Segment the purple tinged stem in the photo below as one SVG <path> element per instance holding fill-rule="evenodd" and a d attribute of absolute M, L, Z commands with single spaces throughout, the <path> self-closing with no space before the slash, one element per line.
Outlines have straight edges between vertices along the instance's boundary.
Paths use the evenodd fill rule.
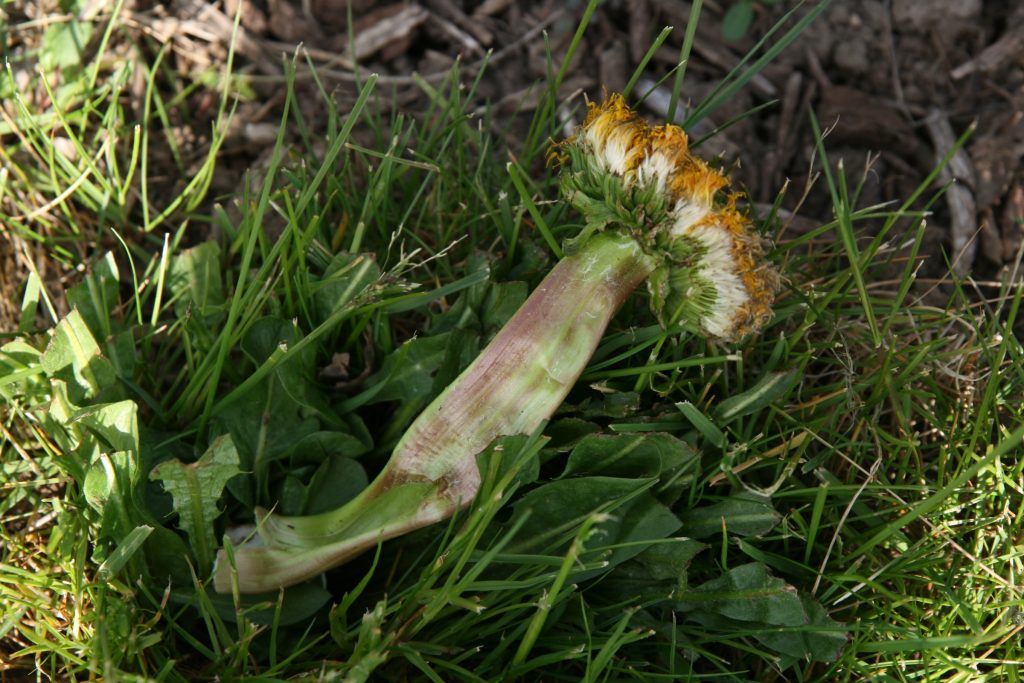
<path fill-rule="evenodd" d="M 263 517 L 258 529 L 267 546 L 241 546 L 233 549 L 241 592 L 258 592 L 296 583 L 351 559 L 378 542 L 445 519 L 472 502 L 482 482 L 475 458 L 497 437 L 530 434 L 559 407 L 587 365 L 609 323 L 627 297 L 652 273 L 657 264 L 632 238 L 609 231 L 592 237 L 578 252 L 562 259 L 467 369 L 424 410 L 399 441 L 385 469 L 359 496 L 337 510 L 306 517 L 285 517 L 273 514 Z M 214 585 L 219 592 L 231 591 L 231 574 L 223 551 L 219 552 Z"/>

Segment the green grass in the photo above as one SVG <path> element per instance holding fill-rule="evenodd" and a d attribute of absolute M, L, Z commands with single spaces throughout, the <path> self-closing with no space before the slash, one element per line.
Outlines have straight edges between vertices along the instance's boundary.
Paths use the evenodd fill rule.
<path fill-rule="evenodd" d="M 541 434 L 503 440 L 480 458 L 486 481 L 476 504 L 457 519 L 384 545 L 318 581 L 259 599 L 217 595 L 205 587 L 210 555 L 227 523 L 251 522 L 254 505 L 284 505 L 292 513 L 331 508 L 358 491 L 417 413 L 465 366 L 547 270 L 579 220 L 557 198 L 556 182 L 539 161 L 559 129 L 555 93 L 569 60 L 550 65 L 545 98 L 530 122 L 475 120 L 475 81 L 456 71 L 439 86 L 421 85 L 431 108 L 415 119 L 392 111 L 371 75 L 359 83 L 345 112 L 322 87 L 323 130 L 301 116 L 294 81 L 307 67 L 297 60 L 284 66 L 287 96 L 273 153 L 240 197 L 209 196 L 233 103 L 245 90 L 228 63 L 193 91 L 170 96 L 171 67 L 156 50 L 136 120 L 124 105 L 127 68 L 70 74 L 46 107 L 11 92 L 3 125 L 2 239 L 50 264 L 27 271 L 0 357 L 0 512 L 0 665 L 17 676 L 120 680 L 501 680 L 1014 681 L 1023 658 L 1021 606 L 1024 350 L 1014 333 L 1023 290 L 1015 277 L 985 303 L 958 288 L 945 307 L 924 305 L 912 287 L 927 207 L 938 195 L 928 183 L 902 206 L 860 207 L 857 182 L 834 163 L 814 192 L 830 192 L 835 218 L 807 236 L 776 240 L 775 254 L 788 284 L 764 333 L 736 348 L 712 345 L 683 330 L 658 328 L 642 295 L 625 304 L 575 391 Z M 195 462 L 224 434 L 231 435 L 241 476 L 209 479 L 190 522 L 149 471 L 161 461 Z M 167 133 L 169 120 L 197 120 L 196 97 L 207 89 L 217 97 L 202 158 L 190 168 Z M 755 71 L 797 34 L 782 25 L 747 62 Z M 753 75 L 741 69 L 694 112 L 705 116 Z M 112 21 L 78 29 L 104 37 L 97 50 L 126 39 Z M 523 147 L 509 150 L 495 130 L 528 125 Z M 153 164 L 160 153 L 188 181 L 167 184 Z M 687 92 L 681 68 L 672 80 L 674 103 Z M 761 216 L 767 234 L 780 231 L 777 217 Z M 333 359 L 339 375 L 319 374 Z"/>

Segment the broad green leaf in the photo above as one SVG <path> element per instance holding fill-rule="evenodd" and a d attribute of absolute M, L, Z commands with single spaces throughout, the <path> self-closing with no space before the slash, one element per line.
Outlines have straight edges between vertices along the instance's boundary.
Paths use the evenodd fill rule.
<path fill-rule="evenodd" d="M 19 322 L 18 331 L 24 334 L 30 333 L 35 328 L 38 308 L 40 297 L 42 290 L 42 284 L 38 275 L 34 271 L 29 273 L 27 279 L 20 309 Z"/>
<path fill-rule="evenodd" d="M 111 320 L 120 301 L 119 296 L 120 274 L 113 253 L 108 251 L 104 257 L 92 265 L 81 282 L 65 292 L 70 307 L 77 309 L 96 338 L 101 340 L 113 333 Z"/>
<path fill-rule="evenodd" d="M 339 252 L 328 266 L 323 276 L 315 285 L 313 300 L 320 322 L 327 320 L 333 312 L 346 305 L 380 279 L 381 272 L 372 255 L 362 254 L 351 254 L 347 252 Z"/>
<path fill-rule="evenodd" d="M 708 546 L 704 543 L 685 537 L 680 537 L 668 542 L 653 544 L 637 556 L 637 560 L 646 567 L 653 577 L 662 580 L 669 579 L 676 580 L 680 586 L 685 586 L 686 573 L 692 559 Z"/>
<path fill-rule="evenodd" d="M 368 485 L 368 479 L 365 471 L 359 463 L 349 458 L 337 454 L 325 459 L 309 481 L 303 506 L 300 513 L 310 515 L 338 508 L 356 496 Z"/>
<path fill-rule="evenodd" d="M 792 630 L 766 630 L 756 636 L 758 640 L 776 651 L 793 657 L 802 658 L 808 657 L 816 661 L 836 661 L 848 641 L 847 632 L 842 624 L 831 619 L 823 607 L 810 596 L 800 593 L 799 598 L 806 617 L 805 623 L 789 624 Z"/>
<path fill-rule="evenodd" d="M 681 525 L 680 520 L 651 494 L 644 492 L 628 505 L 612 514 L 612 524 L 602 524 L 600 528 L 608 534 L 608 538 L 595 545 L 595 549 L 601 546 L 616 546 L 608 560 L 610 568 L 636 556 L 649 547 L 651 542 L 663 539 L 678 531 Z"/>
<path fill-rule="evenodd" d="M 528 516 L 514 542 L 517 552 L 532 551 L 558 553 L 559 548 L 574 536 L 577 528 L 595 511 L 610 512 L 619 507 L 655 483 L 653 479 L 632 479 L 594 476 L 559 480 L 548 483 L 529 491 L 514 504 L 511 523 L 524 516 Z"/>
<path fill-rule="evenodd" d="M 246 619 L 261 625 L 270 625 L 276 623 L 281 627 L 310 622 L 311 617 L 332 600 L 333 595 L 318 582 L 310 581 L 286 588 L 283 592 L 248 595 L 242 597 L 242 605 Z M 237 620 L 239 612 L 234 606 L 232 595 L 218 595 L 216 605 L 219 613 L 227 620 L 233 622 Z M 260 605 L 269 603 L 268 607 L 260 609 Z M 214 595 L 213 590 L 208 593 Z"/>
<path fill-rule="evenodd" d="M 279 486 L 271 492 L 276 502 L 276 510 L 279 514 L 291 516 L 300 515 L 305 506 L 307 496 L 306 487 L 300 476 L 301 471 L 288 471 L 279 482 Z"/>
<path fill-rule="evenodd" d="M 479 319 L 482 333 L 492 333 L 502 327 L 519 309 L 528 297 L 529 289 L 526 282 L 513 281 L 511 282 L 495 283 L 490 287 L 480 309 Z"/>
<path fill-rule="evenodd" d="M 754 13 L 753 0 L 734 0 L 733 4 L 728 9 L 722 19 L 722 36 L 726 41 L 733 42 L 742 38 L 748 30 L 753 20 Z"/>
<path fill-rule="evenodd" d="M 329 458 L 334 457 L 356 458 L 368 452 L 371 446 L 358 437 L 348 433 L 336 431 L 316 431 L 303 436 L 295 442 L 293 446 L 281 455 L 281 459 L 286 460 L 292 468 L 296 468 L 306 465 L 318 466 Z"/>
<path fill-rule="evenodd" d="M 459 329 L 453 331 L 448 335 L 444 355 L 433 376 L 433 386 L 430 395 L 439 394 L 452 383 L 465 368 L 469 366 L 479 353 L 479 336 L 472 332 Z"/>
<path fill-rule="evenodd" d="M 764 377 L 752 388 L 742 393 L 724 400 L 717 406 L 715 413 L 717 418 L 723 422 L 727 422 L 738 417 L 754 413 L 787 394 L 799 378 L 799 373 L 795 369 L 787 372 L 772 373 Z"/>
<path fill-rule="evenodd" d="M 212 566 L 213 549 L 217 546 L 214 531 L 213 522 L 220 513 L 217 505 L 227 481 L 240 472 L 238 454 L 229 434 L 216 439 L 204 455 L 195 463 L 185 464 L 178 460 L 169 460 L 158 465 L 150 472 L 150 478 L 161 481 L 165 489 L 172 497 L 175 510 L 179 515 L 179 523 L 188 536 L 199 563 L 200 570 L 205 575 Z"/>
<path fill-rule="evenodd" d="M 43 354 L 37 348 L 19 339 L 16 339 L 0 346 L 0 379 L 6 376 L 11 372 L 18 372 L 40 363 Z"/>
<path fill-rule="evenodd" d="M 676 403 L 676 406 L 696 429 L 710 444 L 716 448 L 724 448 L 726 441 L 725 434 L 698 408 L 688 401 Z"/>
<path fill-rule="evenodd" d="M 305 410 L 313 410 L 323 423 L 335 429 L 344 429 L 344 423 L 328 401 L 321 386 L 316 382 L 316 349 L 313 344 L 297 352 L 293 351 L 275 367 L 270 376 L 277 380 L 277 385 L 299 406 Z M 286 321 L 269 315 L 256 321 L 244 335 L 241 346 L 257 365 L 263 364 L 274 354 L 293 347 L 301 340 L 301 331 L 293 321 Z"/>
<path fill-rule="evenodd" d="M 139 357 L 135 335 L 135 329 L 131 328 L 115 333 L 103 343 L 103 351 L 109 360 L 116 374 L 124 381 L 131 382 Z"/>
<path fill-rule="evenodd" d="M 566 544 L 575 537 L 581 525 L 594 513 L 604 513 L 605 517 L 594 528 L 599 532 L 588 545 L 588 550 L 600 552 L 612 567 L 644 551 L 651 542 L 664 538 L 679 530 L 679 520 L 646 490 L 655 483 L 655 479 L 633 479 L 595 476 L 556 480 L 531 490 L 515 504 L 509 526 L 526 517 L 510 549 L 514 552 L 541 552 L 547 554 L 562 554 Z M 577 574 L 574 580 L 589 578 L 590 574 Z M 596 573 L 608 571 L 606 567 Z"/>
<path fill-rule="evenodd" d="M 677 611 L 691 613 L 691 618 L 710 625 L 702 616 L 709 614 L 748 624 L 757 639 L 781 653 L 796 657 L 808 657 L 826 661 L 835 660 L 846 641 L 841 625 L 828 617 L 819 605 L 780 579 L 771 576 L 766 566 L 760 563 L 749 563 L 732 569 L 721 576 L 682 594 L 676 605 Z M 728 629 L 728 622 L 719 625 Z"/>
<path fill-rule="evenodd" d="M 101 461 L 93 464 L 86 474 L 83 489 L 84 496 L 89 505 L 98 511 L 103 511 L 110 497 L 116 491 L 118 471 L 112 462 L 121 459 L 127 460 L 127 454 L 113 454 L 113 461 Z"/>
<path fill-rule="evenodd" d="M 485 260 L 471 257 L 465 268 L 476 282 L 462 292 L 454 304 L 435 317 L 432 327 L 434 334 L 456 330 L 471 330 L 483 337 L 491 336 L 505 325 L 526 299 L 529 290 L 525 283 L 518 282 L 496 283 L 489 280 L 489 265 Z M 483 281 L 479 281 L 481 274 Z"/>
<path fill-rule="evenodd" d="M 433 329 L 435 333 L 447 332 L 453 329 L 472 329 L 483 336 L 489 336 L 506 323 L 527 298 L 529 292 L 526 283 L 517 281 L 498 283 L 489 280 L 474 285 L 463 291 L 454 304 L 435 319 Z M 467 271 L 474 270 L 485 273 L 487 266 L 482 264 L 467 264 Z"/>
<path fill-rule="evenodd" d="M 774 528 L 781 518 L 771 505 L 770 499 L 756 494 L 744 492 L 713 504 L 692 509 L 682 514 L 683 526 L 683 533 L 694 538 L 704 538 L 722 534 L 723 525 L 729 533 L 744 536 L 762 535 Z"/>
<path fill-rule="evenodd" d="M 189 561 L 190 555 L 188 546 L 180 535 L 162 526 L 157 525 L 146 539 L 144 546 L 145 560 L 153 585 L 165 587 L 169 585 L 176 588 L 187 587 L 191 590 L 194 583 L 192 569 Z"/>
<path fill-rule="evenodd" d="M 225 301 L 220 249 L 217 242 L 210 240 L 201 243 L 194 247 L 183 250 L 172 258 L 167 273 L 166 286 L 171 295 L 177 317 L 184 317 L 188 311 L 191 316 L 211 322 L 224 313 L 223 308 Z"/>
<path fill-rule="evenodd" d="M 287 455 L 306 437 L 323 429 L 320 420 L 310 415 L 311 411 L 299 403 L 284 390 L 276 374 L 272 374 L 251 387 L 215 417 L 212 423 L 212 433 L 230 434 L 238 454 L 241 470 L 247 474 L 231 481 L 229 491 L 247 506 L 257 504 L 272 505 L 275 501 L 268 498 L 273 464 Z"/>
<path fill-rule="evenodd" d="M 81 424 L 103 440 L 110 450 L 131 452 L 136 455 L 139 451 L 138 406 L 134 401 L 125 400 L 114 403 L 93 405 L 75 412 L 71 418 L 71 422 Z"/>
<path fill-rule="evenodd" d="M 477 455 L 477 464 L 482 476 L 493 470 L 495 482 L 500 480 L 515 468 L 518 468 L 512 480 L 513 487 L 535 482 L 540 475 L 540 465 L 538 453 L 546 444 L 545 438 L 534 441 L 531 436 L 511 436 L 496 439 L 483 451 Z"/>
<path fill-rule="evenodd" d="M 97 571 L 98 577 L 102 580 L 108 580 L 116 576 L 143 545 L 155 528 L 148 525 L 140 525 L 131 531 L 118 545 L 115 549 L 100 566 Z"/>
<path fill-rule="evenodd" d="M 38 379 L 44 372 L 41 362 L 41 353 L 37 349 L 21 340 L 15 340 L 3 345 L 0 349 L 0 396 L 11 398 L 16 395 L 24 396 L 30 393 L 30 385 L 42 386 Z"/>
<path fill-rule="evenodd" d="M 584 474 L 597 474 L 612 476 L 637 478 L 658 477 L 670 474 L 674 477 L 682 470 L 695 472 L 699 464 L 699 455 L 691 446 L 668 434 L 655 433 L 610 435 L 606 434 L 594 434 L 583 437 L 570 454 L 562 477 Z"/>
<path fill-rule="evenodd" d="M 101 353 L 98 345 L 80 313 L 73 309 L 56 327 L 42 359 L 43 368 L 50 377 L 63 380 L 67 383 L 69 399 L 74 403 L 81 403 L 85 400 L 95 398 L 105 389 L 116 383 L 116 374 L 112 365 Z"/>
<path fill-rule="evenodd" d="M 199 593 L 188 584 L 183 584 L 187 589 L 181 591 L 182 585 L 177 586 L 178 590 L 171 590 L 170 600 L 177 604 L 190 605 L 201 614 L 206 614 L 212 609 L 224 622 L 234 624 L 243 616 L 245 621 L 268 626 L 276 623 L 280 628 L 300 624 L 309 625 L 313 616 L 332 599 L 332 594 L 317 581 L 307 581 L 279 591 L 240 595 L 238 605 L 230 593 L 220 594 L 208 587 L 201 588 Z M 256 680 L 271 681 L 281 679 L 263 678 Z"/>
<path fill-rule="evenodd" d="M 39 57 L 39 64 L 45 72 L 50 73 L 57 69 L 63 69 L 80 66 L 83 62 L 85 51 L 93 32 L 92 22 L 73 20 L 53 22 L 46 31 L 43 37 Z"/>
<path fill-rule="evenodd" d="M 450 333 L 410 339 L 384 359 L 380 370 L 368 379 L 365 394 L 370 397 L 364 403 L 375 403 L 385 401 L 405 401 L 431 395 L 434 391 L 434 374 L 445 359 Z"/>
<path fill-rule="evenodd" d="M 640 394 L 633 392 L 618 391 L 608 394 L 603 394 L 598 401 L 590 402 L 582 407 L 581 411 L 582 417 L 587 419 L 604 418 L 623 418 L 634 414 L 640 409 Z"/>
<path fill-rule="evenodd" d="M 795 588 L 772 576 L 765 565 L 756 562 L 738 566 L 728 571 L 718 578 L 706 582 L 680 596 L 677 606 L 678 611 L 708 610 L 736 620 L 778 625 L 795 625 L 807 623 L 807 616 Z"/>
<path fill-rule="evenodd" d="M 137 459 L 135 453 L 127 451 L 108 452 L 100 451 L 84 474 L 83 493 L 88 504 L 100 514 L 100 536 L 120 543 L 142 521 L 132 501 L 134 489 L 139 476 Z M 105 559 L 106 548 L 98 544 L 95 557 L 99 562 Z M 81 457 L 86 448 L 79 448 L 75 454 Z"/>
<path fill-rule="evenodd" d="M 549 447 L 559 451 L 566 451 L 572 449 L 588 435 L 601 433 L 601 426 L 597 423 L 581 419 L 577 417 L 566 417 L 550 422 L 543 432 L 550 438 Z"/>
<path fill-rule="evenodd" d="M 72 417 L 79 408 L 70 401 L 66 382 L 58 379 L 50 380 L 51 395 L 45 418 L 45 424 L 49 436 L 59 447 L 63 452 L 72 452 L 80 446 L 79 431 L 69 426 Z M 71 471 L 74 478 L 79 482 L 83 481 L 85 469 L 91 461 L 77 462 L 71 459 L 63 459 L 59 461 L 65 470 Z"/>
<path fill-rule="evenodd" d="M 682 537 L 668 537 L 644 543 L 645 547 L 629 561 L 616 566 L 614 571 L 600 578 L 602 599 L 609 601 L 619 601 L 623 604 L 671 605 L 671 601 L 677 593 L 688 586 L 688 569 L 693 558 L 706 548 L 706 544 Z M 671 629 L 671 624 L 653 623 L 649 625 L 659 630 L 666 626 Z"/>
<path fill-rule="evenodd" d="M 299 338 L 299 331 L 294 321 L 285 320 L 274 316 L 266 316 L 255 321 L 246 332 L 241 341 L 241 349 L 258 365 L 263 363 L 281 346 L 287 347 L 295 344 Z M 289 362 L 298 362 L 311 354 L 315 355 L 315 349 L 310 349 L 310 353 L 300 354 Z"/>
<path fill-rule="evenodd" d="M 167 431 L 154 429 L 143 419 L 139 424 L 139 443 L 138 460 L 140 472 L 148 473 L 159 463 L 177 458 L 186 461 L 194 460 L 195 449 L 189 441 L 181 438 L 181 433 L 175 429 Z M 160 483 L 147 477 L 140 487 L 140 502 L 156 521 L 168 519 L 174 514 L 173 500 Z"/>

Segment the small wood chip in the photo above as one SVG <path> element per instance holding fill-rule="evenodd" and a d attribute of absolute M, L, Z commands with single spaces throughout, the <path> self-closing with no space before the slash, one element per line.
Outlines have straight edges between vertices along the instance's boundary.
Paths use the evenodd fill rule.
<path fill-rule="evenodd" d="M 434 13 L 451 21 L 461 29 L 471 34 L 480 45 L 488 48 L 493 43 L 494 37 L 492 33 L 478 21 L 466 15 L 453 0 L 428 0 L 428 5 Z"/>
<path fill-rule="evenodd" d="M 267 29 L 274 36 L 283 41 L 292 43 L 307 42 L 320 42 L 323 37 L 319 27 L 316 22 L 312 21 L 297 5 L 285 0 L 267 0 L 268 20 Z"/>
<path fill-rule="evenodd" d="M 455 42 L 461 45 L 462 51 L 469 55 L 482 55 L 484 50 L 480 43 L 471 35 L 463 30 L 453 22 L 437 14 L 431 14 L 429 18 L 430 23 Z"/>
<path fill-rule="evenodd" d="M 513 0 L 486 0 L 473 11 L 473 17 L 492 16 L 503 11 L 513 3 Z"/>
<path fill-rule="evenodd" d="M 803 81 L 803 77 L 799 71 L 793 71 L 786 80 L 780 112 L 776 145 L 776 150 L 779 154 L 780 164 L 785 165 L 786 161 L 795 151 L 797 146 L 793 143 L 799 130 L 796 115 L 800 104 Z"/>
<path fill-rule="evenodd" d="M 624 45 L 622 40 L 614 39 L 602 51 L 599 58 L 599 67 L 600 81 L 602 86 L 613 92 L 622 91 L 628 80 L 629 74 Z"/>
<path fill-rule="evenodd" d="M 830 127 L 829 144 L 849 144 L 881 150 L 888 150 L 907 157 L 912 156 L 918 143 L 913 131 L 894 105 L 863 91 L 848 86 L 834 85 L 824 91 L 818 115 L 822 125 Z"/>
<path fill-rule="evenodd" d="M 1002 256 L 1004 264 L 1011 262 L 1016 258 L 1024 242 L 1024 184 L 1016 183 L 1007 194 L 1001 221 L 1000 230 L 1002 241 Z"/>
<path fill-rule="evenodd" d="M 638 64 L 644 56 L 651 43 L 650 25 L 651 21 L 650 8 L 647 0 L 627 0 L 627 6 L 630 18 L 629 25 L 629 51 L 632 64 Z"/>
<path fill-rule="evenodd" d="M 992 263 L 999 265 L 1003 265 L 1003 246 L 999 229 L 996 224 L 993 210 L 989 208 L 980 211 L 979 228 L 980 248 L 983 256 Z"/>
<path fill-rule="evenodd" d="M 736 67 L 740 58 L 728 50 L 717 45 L 699 40 L 694 42 L 693 51 L 712 64 L 718 67 L 727 73 Z M 774 84 L 762 74 L 758 73 L 750 80 L 750 87 L 762 98 L 769 99 L 777 97 L 778 91 Z"/>
<path fill-rule="evenodd" d="M 262 74 L 280 74 L 280 64 L 266 54 L 259 40 L 243 26 L 239 26 L 236 33 L 233 19 L 211 4 L 198 0 L 174 0 L 167 6 L 160 6 L 145 12 L 126 10 L 122 13 L 122 19 L 127 25 L 139 27 L 159 42 L 174 42 L 180 53 L 201 66 L 210 63 L 209 51 L 213 48 L 226 49 L 233 39 L 236 51 L 248 58 Z M 206 49 L 191 43 L 192 38 L 209 44 Z"/>
<path fill-rule="evenodd" d="M 1001 113 L 992 119 L 984 132 L 972 138 L 969 151 L 976 173 L 975 196 L 980 209 L 990 208 L 1000 202 L 1007 191 L 1024 157 L 1024 112 L 1018 110 Z"/>
<path fill-rule="evenodd" d="M 368 25 L 355 32 L 354 44 L 347 49 L 344 56 L 361 60 L 379 51 L 390 44 L 402 41 L 410 36 L 415 29 L 429 18 L 429 13 L 419 5 L 391 5 L 378 9 L 366 17 Z"/>

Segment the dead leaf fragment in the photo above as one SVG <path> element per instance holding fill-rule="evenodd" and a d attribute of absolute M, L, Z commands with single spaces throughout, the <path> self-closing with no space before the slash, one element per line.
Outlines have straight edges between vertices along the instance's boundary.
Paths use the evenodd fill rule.
<path fill-rule="evenodd" d="M 833 86 L 824 91 L 820 117 L 823 126 L 830 126 L 829 140 L 830 144 L 853 144 L 879 150 L 886 150 L 909 157 L 916 146 L 916 136 L 895 107 L 863 91 L 845 86 Z"/>

